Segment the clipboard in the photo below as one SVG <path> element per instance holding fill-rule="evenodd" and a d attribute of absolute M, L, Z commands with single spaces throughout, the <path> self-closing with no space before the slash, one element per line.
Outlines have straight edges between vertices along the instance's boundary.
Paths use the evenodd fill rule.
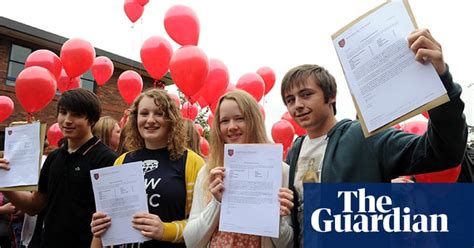
<path fill-rule="evenodd" d="M 40 121 L 40 157 L 38 167 L 38 172 L 37 170 L 38 175 L 40 174 L 40 170 L 42 161 L 43 149 L 45 141 L 47 124 L 43 122 L 41 123 Z M 12 187 L 0 187 L 0 191 L 37 191 L 38 189 L 38 184 L 33 185 L 16 186 Z M 25 121 L 16 121 L 11 123 L 10 123 L 9 127 L 19 126 L 20 125 L 31 124 Z M 1 153 L 2 157 L 3 157 L 3 152 Z"/>
<path fill-rule="evenodd" d="M 366 122 L 362 116 L 361 111 L 354 95 L 350 86 L 349 88 L 354 105 L 356 109 L 358 118 L 360 123 L 365 137 L 367 138 L 382 131 L 399 123 L 438 106 L 442 105 L 450 100 L 446 93 L 415 109 L 409 112 L 370 132 L 367 127 Z M 330 37 L 333 41 L 342 34 L 350 28 L 371 14 L 379 10 L 379 9 L 392 2 L 393 1 L 388 0 L 359 17 L 339 30 Z M 408 14 L 415 29 L 419 29 L 415 19 L 414 15 L 410 6 L 408 0 L 401 0 Z M 339 61 L 344 72 L 346 78 L 347 80 L 347 76 L 343 66 L 340 57 L 338 56 Z"/>

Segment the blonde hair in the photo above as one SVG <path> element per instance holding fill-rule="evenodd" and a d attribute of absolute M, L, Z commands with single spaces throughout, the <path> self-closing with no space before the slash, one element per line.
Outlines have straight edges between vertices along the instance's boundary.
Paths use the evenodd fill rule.
<path fill-rule="evenodd" d="M 170 127 L 170 131 L 168 134 L 168 145 L 167 147 L 170 153 L 170 160 L 176 160 L 183 155 L 186 148 L 186 135 L 182 117 L 179 109 L 174 100 L 170 98 L 166 91 L 157 89 L 151 89 L 144 92 L 137 97 L 132 104 L 128 121 L 124 128 L 124 131 L 126 136 L 124 142 L 126 148 L 131 151 L 139 150 L 145 148 L 145 143 L 143 138 L 139 133 L 137 124 L 138 106 L 141 101 L 145 96 L 153 99 L 156 106 L 160 108 L 160 110 L 164 112 L 164 116 Z"/>
<path fill-rule="evenodd" d="M 110 147 L 110 140 L 112 133 L 113 130 L 116 124 L 118 125 L 118 121 L 113 118 L 109 116 L 102 116 L 97 122 L 94 127 L 92 131 L 94 136 L 95 136 L 100 139 L 103 143 L 109 147 Z"/>
<path fill-rule="evenodd" d="M 218 101 L 212 126 L 210 133 L 210 150 L 209 161 L 206 166 L 207 174 L 208 176 L 211 170 L 216 167 L 223 166 L 224 158 L 224 142 L 220 134 L 220 106 L 224 100 L 232 100 L 236 102 L 243 115 L 246 126 L 246 130 L 244 130 L 245 139 L 245 143 L 270 143 L 265 130 L 264 120 L 256 101 L 249 93 L 241 90 L 233 90 L 222 96 Z M 205 185 L 205 189 L 209 192 L 208 185 Z"/>
<path fill-rule="evenodd" d="M 186 141 L 187 139 L 187 147 L 202 157 L 201 151 L 200 148 L 200 136 L 194 125 L 194 122 L 188 119 L 185 119 L 184 122 L 185 129 L 187 134 Z"/>

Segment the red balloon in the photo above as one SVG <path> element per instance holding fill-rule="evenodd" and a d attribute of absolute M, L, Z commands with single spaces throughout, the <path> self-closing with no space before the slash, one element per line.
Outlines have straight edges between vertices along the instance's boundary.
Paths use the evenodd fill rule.
<path fill-rule="evenodd" d="M 167 33 L 174 41 L 182 46 L 188 45 L 192 45 L 197 46 L 199 38 L 200 26 L 198 18 L 194 11 L 190 8 L 186 6 L 180 5 L 175 5 L 168 9 L 165 15 L 164 24 Z"/>
<path fill-rule="evenodd" d="M 285 120 L 279 120 L 272 126 L 272 130 L 271 131 L 272 137 L 275 143 L 278 143 L 283 144 L 284 150 L 285 150 L 291 146 L 295 133 L 294 129 L 291 123 Z"/>
<path fill-rule="evenodd" d="M 94 48 L 88 41 L 81 39 L 75 38 L 77 39 L 70 39 L 64 43 L 61 49 L 60 56 L 62 63 L 64 69 L 69 77 L 72 78 L 82 75 L 90 69 L 94 61 L 95 56 L 95 52 Z"/>
<path fill-rule="evenodd" d="M 103 56 L 98 56 L 100 57 L 95 58 L 92 66 L 92 74 L 95 80 L 99 86 L 103 86 L 111 77 L 113 73 L 114 69 L 114 66 L 111 60 L 107 57 Z"/>
<path fill-rule="evenodd" d="M 177 50 L 174 54 L 171 59 L 170 66 L 170 72 L 173 80 L 176 84 L 179 89 L 187 96 L 191 96 L 197 93 L 202 87 L 209 73 L 209 61 L 205 53 L 199 48 L 195 46 L 184 46 Z"/>
<path fill-rule="evenodd" d="M 201 90 L 200 95 L 205 99 L 207 103 L 212 103 L 218 99 L 224 93 L 227 88 L 229 84 L 229 75 L 228 70 L 226 66 L 222 61 L 215 59 L 209 59 L 210 65 L 209 70 L 209 74 L 205 81 L 205 90 Z"/>
<path fill-rule="evenodd" d="M 200 137 L 200 149 L 202 154 L 207 157 L 209 154 L 209 144 L 207 140 L 203 137 Z"/>
<path fill-rule="evenodd" d="M 149 3 L 149 0 L 136 0 L 137 2 L 138 3 L 143 6 L 144 6 Z"/>
<path fill-rule="evenodd" d="M 169 70 L 171 57 L 172 57 L 173 51 L 171 44 L 165 39 L 158 36 L 154 36 L 147 39 L 143 44 L 140 51 L 141 60 L 145 68 L 152 78 L 157 79 L 161 79 L 167 72 Z"/>
<path fill-rule="evenodd" d="M 200 124 L 196 123 L 194 125 L 195 128 L 198 132 L 200 136 L 203 136 L 204 132 L 204 130 L 202 126 Z"/>
<path fill-rule="evenodd" d="M 175 94 L 171 93 L 168 92 L 168 94 L 170 97 L 171 98 L 175 101 L 177 107 L 179 108 L 181 104 L 180 102 L 180 98 Z"/>
<path fill-rule="evenodd" d="M 128 71 L 125 71 L 119 76 L 117 84 L 120 93 L 125 102 L 130 105 L 134 100 L 141 92 L 142 91 L 143 83 L 141 76 L 136 72 L 131 70 L 126 70 Z"/>
<path fill-rule="evenodd" d="M 265 88 L 264 82 L 261 76 L 256 73 L 247 73 L 240 77 L 236 85 L 236 87 L 245 91 L 252 95 L 256 100 L 258 102 L 260 101 L 263 96 L 264 92 L 264 86 Z"/>
<path fill-rule="evenodd" d="M 52 124 L 48 130 L 47 135 L 48 143 L 53 147 L 59 147 L 59 142 L 64 136 L 59 127 L 59 125 L 58 123 L 54 123 L 53 126 Z"/>
<path fill-rule="evenodd" d="M 402 130 L 402 126 L 399 124 L 397 124 L 392 127 L 399 130 Z"/>
<path fill-rule="evenodd" d="M 416 182 L 433 183 L 456 182 L 460 172 L 461 166 L 457 166 L 457 167 L 442 171 L 415 175 Z M 419 121 L 414 121 L 408 122 L 403 126 L 403 131 L 414 134 L 419 135 L 423 135 L 427 130 L 427 122 Z"/>
<path fill-rule="evenodd" d="M 406 122 L 402 129 L 404 131 L 410 133 L 419 135 L 423 135 L 427 130 L 427 122 L 419 121 Z"/>
<path fill-rule="evenodd" d="M 305 134 L 306 134 L 306 130 L 304 129 L 296 123 L 296 122 L 291 116 L 288 112 L 285 112 L 281 118 L 281 119 L 289 121 L 291 123 L 295 130 L 296 135 L 301 136 Z"/>
<path fill-rule="evenodd" d="M 273 87 L 275 83 L 276 77 L 274 71 L 269 67 L 262 67 L 257 70 L 257 74 L 259 74 L 262 78 L 264 80 L 265 90 L 264 94 L 266 95 Z"/>
<path fill-rule="evenodd" d="M 212 127 L 213 120 L 214 118 L 214 114 L 212 113 L 210 113 L 208 117 L 207 122 L 210 128 L 211 127 Z"/>
<path fill-rule="evenodd" d="M 34 66 L 23 69 L 25 70 L 21 71 L 17 78 L 15 88 L 17 98 L 25 110 L 29 113 L 37 112 L 42 109 L 52 100 L 55 95 L 57 87 L 56 79 L 52 73 L 48 70 L 42 67 L 37 66 Z"/>
<path fill-rule="evenodd" d="M 427 119 L 429 119 L 429 114 L 426 110 L 425 112 L 420 113 Z"/>
<path fill-rule="evenodd" d="M 48 50 L 42 49 L 35 51 L 28 56 L 25 62 L 25 68 L 33 66 L 38 66 L 43 67 L 49 70 L 55 77 L 57 80 L 60 76 L 62 68 L 62 63 L 59 57 L 54 53 Z"/>
<path fill-rule="evenodd" d="M 142 16 L 144 9 L 144 5 L 140 4 L 138 0 L 125 0 L 124 5 L 124 9 L 125 13 L 131 22 L 134 23 Z"/>
<path fill-rule="evenodd" d="M 62 93 L 68 90 L 78 88 L 80 87 L 80 77 L 70 78 L 68 76 L 64 70 L 63 71 L 62 69 L 61 74 L 57 81 L 57 86 L 60 92 Z"/>
<path fill-rule="evenodd" d="M 198 101 L 197 101 L 200 107 L 200 108 L 204 108 L 210 104 L 201 96 L 202 97 L 199 97 Z"/>
<path fill-rule="evenodd" d="M 0 122 L 2 122 L 5 120 L 13 113 L 14 109 L 14 104 L 12 100 L 7 96 L 0 96 Z"/>
<path fill-rule="evenodd" d="M 259 109 L 261 113 L 264 120 L 265 120 L 266 114 L 265 116 L 265 111 L 263 105 L 262 105 L 259 103 L 258 102 Z"/>
<path fill-rule="evenodd" d="M 198 113 L 198 110 L 197 106 L 188 102 L 185 102 L 182 107 L 181 110 L 182 117 L 185 118 L 192 120 L 194 120 L 196 117 Z"/>
<path fill-rule="evenodd" d="M 193 103 L 193 104 L 197 102 L 201 96 L 200 94 L 203 90 L 204 88 L 205 87 L 201 88 L 198 92 L 191 96 L 189 96 L 187 100 L 191 103 Z"/>
<path fill-rule="evenodd" d="M 457 180 L 461 170 L 461 165 L 457 165 L 459 166 L 450 169 L 437 172 L 428 173 L 415 175 L 416 182 L 429 183 L 452 183 L 457 182 Z"/>

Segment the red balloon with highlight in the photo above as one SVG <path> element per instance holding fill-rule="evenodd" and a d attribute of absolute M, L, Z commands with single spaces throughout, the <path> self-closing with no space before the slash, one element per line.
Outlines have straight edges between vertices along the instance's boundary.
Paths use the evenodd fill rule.
<path fill-rule="evenodd" d="M 88 41 L 81 39 L 76 38 L 68 40 L 64 43 L 61 49 L 60 56 L 62 63 L 64 69 L 69 77 L 72 78 L 80 76 L 86 72 L 90 69 L 94 61 L 95 57 L 95 51 L 93 46 Z"/>
<path fill-rule="evenodd" d="M 57 123 L 53 123 L 55 124 L 51 125 L 47 132 L 47 139 L 50 146 L 55 147 L 59 147 L 59 142 L 64 136 L 60 129 L 59 124 Z"/>
<path fill-rule="evenodd" d="M 173 55 L 171 59 L 170 66 L 170 72 L 173 80 L 176 84 L 179 89 L 188 97 L 198 93 L 203 86 L 206 79 L 209 73 L 209 61 L 205 53 L 199 48 L 195 46 L 185 46 L 177 50 Z"/>
<path fill-rule="evenodd" d="M 91 69 L 93 77 L 99 86 L 103 86 L 111 77 L 113 73 L 114 69 L 114 66 L 112 62 L 108 57 L 104 56 L 100 56 L 96 58 L 95 58 Z"/>
<path fill-rule="evenodd" d="M 54 53 L 48 50 L 42 49 L 33 52 L 28 56 L 25 62 L 25 68 L 33 66 L 39 66 L 48 69 L 55 77 L 57 79 L 59 78 L 61 73 L 62 67 L 62 63 L 59 57 Z"/>
<path fill-rule="evenodd" d="M 258 102 L 260 101 L 264 94 L 264 86 L 265 88 L 264 82 L 261 76 L 256 73 L 247 73 L 240 77 L 236 85 L 236 87 L 245 91 L 252 95 L 256 100 Z"/>
<path fill-rule="evenodd" d="M 152 76 L 151 77 L 157 80 L 161 79 L 168 71 L 170 66 L 170 61 L 173 54 L 173 50 L 171 44 L 165 39 L 158 36 L 154 36 L 147 39 L 143 44 L 140 51 L 140 56 L 143 64 L 148 73 Z"/>
<path fill-rule="evenodd" d="M 140 4 L 139 1 L 140 0 L 126 0 L 124 1 L 124 5 L 123 7 L 126 15 L 131 22 L 134 23 L 142 16 L 144 9 L 144 5 Z"/>
<path fill-rule="evenodd" d="M 26 111 L 27 113 L 31 113 L 39 111 L 49 104 L 55 95 L 56 94 L 57 84 L 56 80 L 53 74 L 48 70 L 42 67 L 37 66 L 34 66 L 23 69 L 25 70 L 21 71 L 16 80 L 15 90 L 17 98 L 22 106 Z"/>
<path fill-rule="evenodd" d="M 269 92 L 273 87 L 275 83 L 276 77 L 274 71 L 269 67 L 262 67 L 257 70 L 257 74 L 259 74 L 262 78 L 264 81 L 265 87 L 265 91 L 264 93 L 265 95 L 269 93 Z"/>
<path fill-rule="evenodd" d="M 7 119 L 13 112 L 14 110 L 14 103 L 9 96 L 0 96 L 0 123 Z"/>
<path fill-rule="evenodd" d="M 125 102 L 129 105 L 133 102 L 136 97 L 141 93 L 143 86 L 143 82 L 141 76 L 136 72 L 131 70 L 127 70 L 122 73 L 119 77 L 117 84 L 118 90 Z"/>
<path fill-rule="evenodd" d="M 198 44 L 200 29 L 200 24 L 197 16 L 195 12 L 190 8 L 186 6 L 180 5 L 175 5 L 168 9 L 165 15 L 164 22 L 165 29 L 168 34 L 174 41 L 182 46 L 188 45 L 192 45 L 197 46 Z"/>

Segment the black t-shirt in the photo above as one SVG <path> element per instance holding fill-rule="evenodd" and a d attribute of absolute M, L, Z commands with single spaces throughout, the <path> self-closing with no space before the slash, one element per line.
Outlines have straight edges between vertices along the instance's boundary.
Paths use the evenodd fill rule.
<path fill-rule="evenodd" d="M 90 247 L 92 236 L 90 229 L 90 224 L 92 215 L 95 211 L 95 205 L 90 175 L 90 170 L 109 166 L 113 165 L 117 155 L 99 140 L 95 137 L 93 137 L 72 154 L 67 151 L 67 142 L 60 148 L 52 152 L 47 158 L 41 171 L 39 182 L 39 191 L 48 196 L 47 205 L 43 210 L 44 216 L 44 226 L 41 237 L 41 247 L 48 248 L 81 247 Z"/>
<path fill-rule="evenodd" d="M 149 212 L 153 214 L 158 215 L 163 222 L 170 222 L 185 219 L 186 197 L 185 172 L 185 164 L 187 155 L 187 151 L 178 159 L 174 161 L 170 160 L 170 154 L 167 148 L 154 150 L 144 149 L 126 154 L 126 156 L 123 163 L 143 161 L 143 167 L 145 180 L 146 190 L 148 197 L 148 204 Z M 140 247 L 144 248 L 153 247 L 185 247 L 184 243 L 175 243 L 153 240 L 144 243 Z"/>

